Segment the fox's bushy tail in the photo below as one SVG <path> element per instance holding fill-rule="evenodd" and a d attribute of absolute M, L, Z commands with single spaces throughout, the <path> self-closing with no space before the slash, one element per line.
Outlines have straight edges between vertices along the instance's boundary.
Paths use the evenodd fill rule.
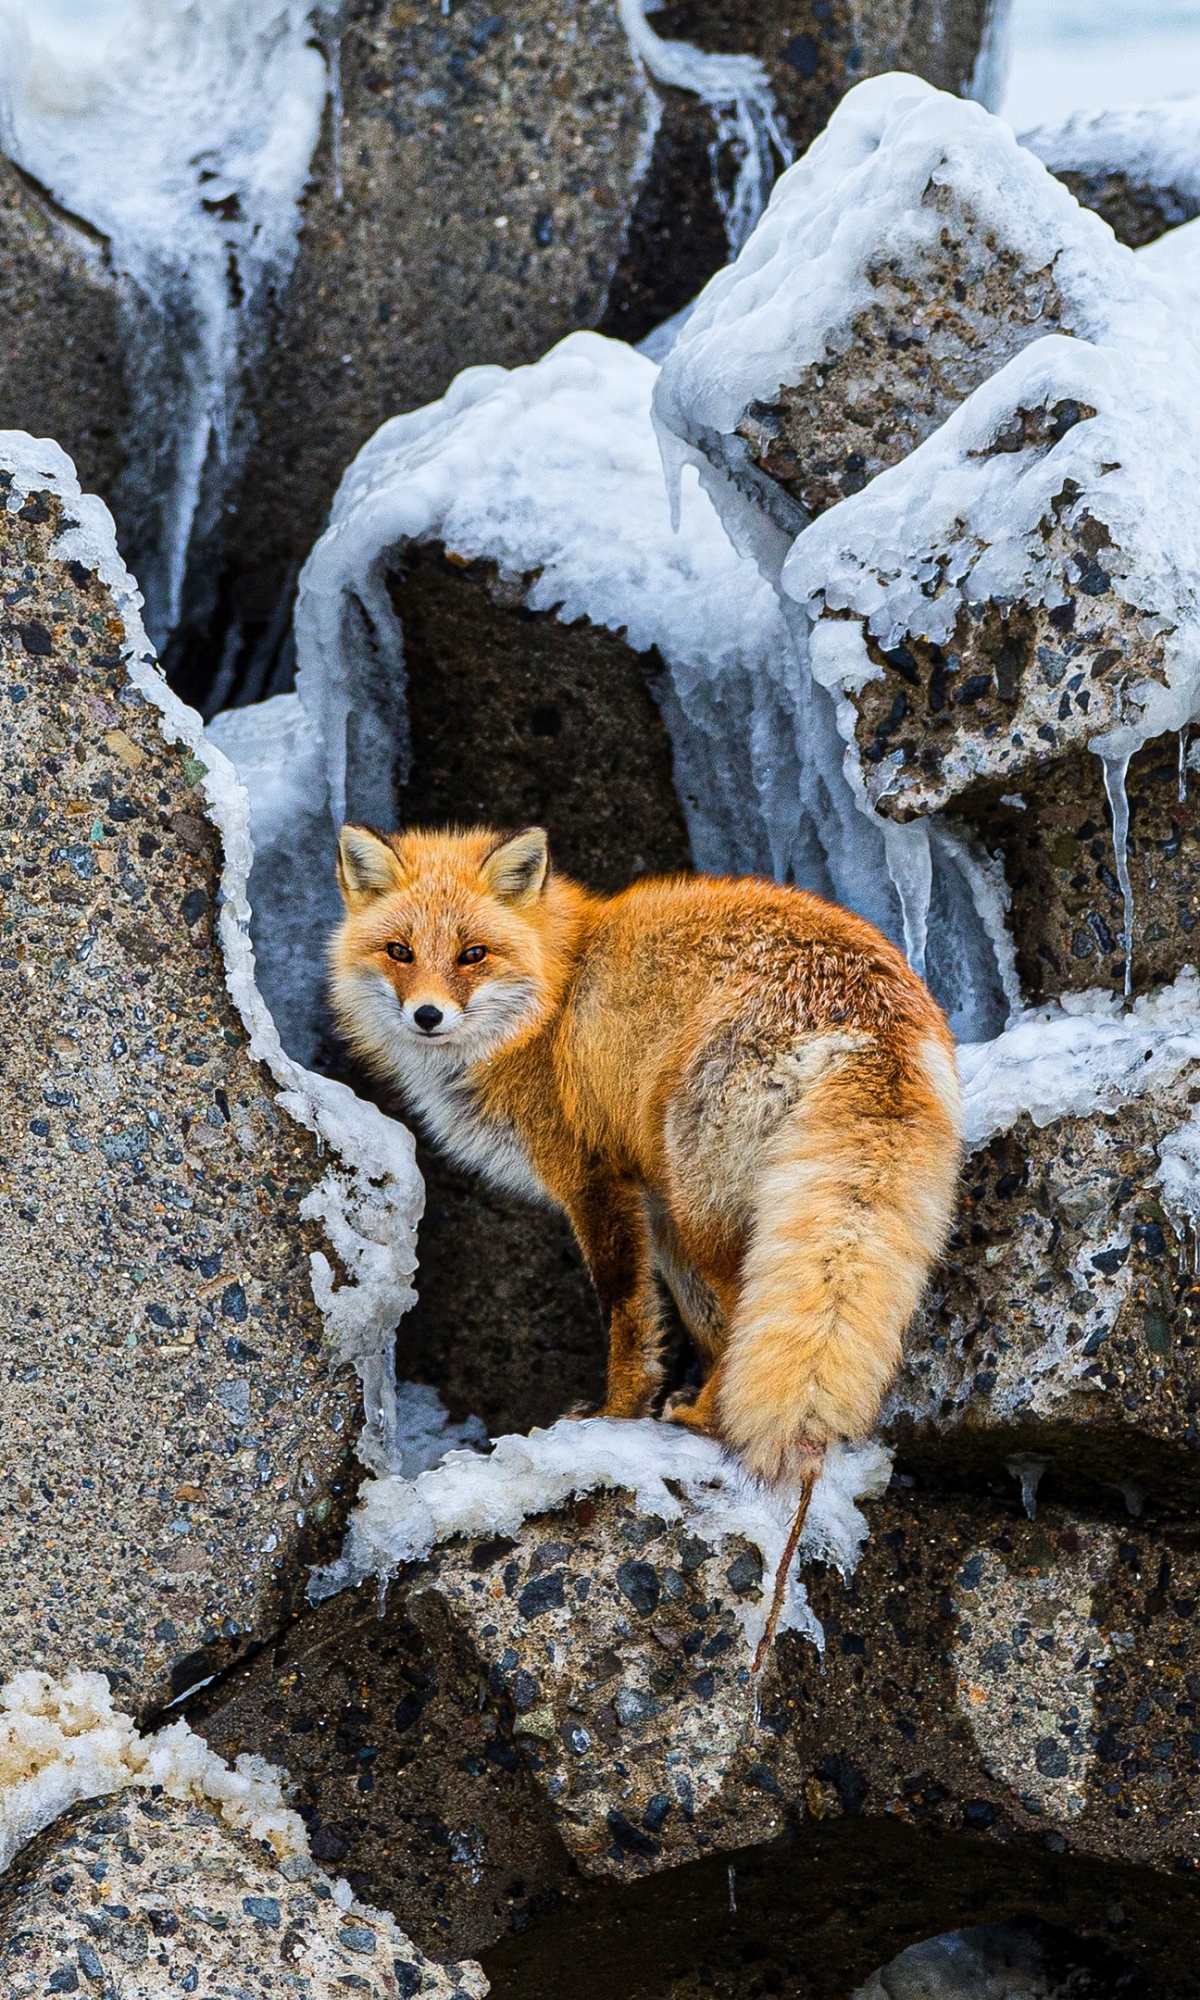
<path fill-rule="evenodd" d="M 820 1082 L 774 1136 L 756 1191 L 754 1226 L 742 1270 L 740 1292 L 720 1370 L 717 1404 L 721 1433 L 753 1472 L 774 1483 L 803 1477 L 807 1444 L 866 1437 L 900 1361 L 902 1338 L 951 1224 L 961 1152 L 956 1078 L 950 1049 L 931 1035 L 909 1059 L 881 1062 L 878 1052 L 863 1053 Z"/>

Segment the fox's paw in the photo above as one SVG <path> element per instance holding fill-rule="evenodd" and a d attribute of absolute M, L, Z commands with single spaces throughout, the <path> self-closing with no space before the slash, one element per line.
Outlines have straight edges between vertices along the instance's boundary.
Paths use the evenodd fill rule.
<path fill-rule="evenodd" d="M 571 1406 L 564 1414 L 566 1420 L 583 1420 L 603 1414 L 603 1406 L 595 1400 L 581 1399 Z"/>
<path fill-rule="evenodd" d="M 689 1388 L 675 1392 L 666 1399 L 662 1412 L 663 1420 L 688 1428 L 701 1435 L 716 1436 L 717 1432 L 713 1399 L 702 1389 L 698 1394 Z"/>

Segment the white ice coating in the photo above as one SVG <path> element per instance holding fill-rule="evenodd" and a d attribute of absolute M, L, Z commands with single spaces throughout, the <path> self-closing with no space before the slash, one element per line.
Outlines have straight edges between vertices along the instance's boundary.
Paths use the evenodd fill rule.
<path fill-rule="evenodd" d="M 159 671 L 141 622 L 141 596 L 118 555 L 111 515 L 99 499 L 81 493 L 71 462 L 56 444 L 8 431 L 0 434 L 0 464 L 14 476 L 7 505 L 15 510 L 30 491 L 52 491 L 62 499 L 67 523 L 54 551 L 62 561 L 80 561 L 107 585 L 125 625 L 124 655 L 132 682 L 160 716 L 164 737 L 190 751 L 211 817 L 222 834 L 224 856 L 218 924 L 228 988 L 247 1031 L 251 1056 L 267 1065 L 280 1087 L 277 1104 L 331 1149 L 330 1168 L 302 1204 L 302 1213 L 323 1223 L 331 1246 L 350 1274 L 347 1282 L 337 1284 L 331 1260 L 321 1251 L 311 1253 L 313 1289 L 340 1359 L 351 1361 L 362 1378 L 365 1420 L 358 1455 L 374 1471 L 392 1465 L 396 1424 L 393 1343 L 396 1324 L 412 1302 L 416 1227 L 425 1200 L 411 1133 L 337 1082 L 309 1071 L 287 1054 L 256 982 L 247 888 L 253 857 L 246 790 L 226 756 L 206 738 L 200 718 L 172 693 Z"/>
<path fill-rule="evenodd" d="M 56 1681 L 44 1672 L 26 1669 L 0 1685 L 0 1876 L 21 1847 L 76 1803 L 117 1793 L 127 1788 L 161 1786 L 166 1797 L 208 1807 L 233 1827 L 271 1846 L 278 1859 L 309 1855 L 307 1832 L 301 1816 L 287 1807 L 282 1787 L 283 1774 L 258 1756 L 242 1754 L 231 1768 L 181 1719 L 148 1736 L 139 1733 L 132 1718 L 116 1708 L 104 1675 L 75 1668 Z"/>
<path fill-rule="evenodd" d="M 1003 1033 L 987 1043 L 958 1046 L 966 1143 L 973 1148 L 1011 1127 L 1024 1112 L 1041 1128 L 1057 1119 L 1111 1109 L 1167 1085 L 1190 1063 L 1200 1059 L 1200 978 L 1187 966 L 1172 984 L 1135 1000 L 1127 1009 L 1115 995 L 1100 989 L 1064 995 L 1061 1000 L 1017 1013 Z"/>
<path fill-rule="evenodd" d="M 268 294 L 286 281 L 294 259 L 303 186 L 317 138 L 326 91 L 326 65 L 313 36 L 331 0 L 0 0 L 0 148 L 109 239 L 114 263 L 134 284 L 126 358 L 134 407 L 129 500 L 139 520 L 139 567 L 151 633 L 159 646 L 176 620 L 197 510 L 216 511 L 234 470 L 238 377 L 254 351 Z"/>
<path fill-rule="evenodd" d="M 315 1603 L 374 1574 L 383 1580 L 453 1537 L 514 1534 L 528 1518 L 562 1507 L 574 1497 L 608 1488 L 629 1493 L 638 1512 L 685 1524 L 714 1545 L 739 1535 L 759 1546 L 768 1578 L 776 1573 L 796 1507 L 796 1492 L 766 1489 L 749 1478 L 715 1441 L 662 1422 L 591 1418 L 499 1438 L 488 1456 L 456 1451 L 415 1479 L 370 1479 L 361 1490 L 340 1560 L 311 1578 L 308 1595 Z M 854 1571 L 868 1529 L 856 1501 L 880 1497 L 890 1480 L 892 1456 L 883 1446 L 833 1446 L 814 1492 L 800 1547 L 800 1563 L 819 1560 L 835 1564 L 846 1578 Z M 798 1630 L 821 1644 L 822 1631 L 794 1569 L 780 1628 Z M 763 1629 L 766 1599 L 737 1609 L 751 1649 Z"/>
<path fill-rule="evenodd" d="M 618 0 L 620 16 L 634 54 L 657 83 L 693 93 L 710 109 L 716 130 L 710 154 L 713 190 L 724 221 L 730 254 L 736 255 L 758 222 L 775 176 L 776 160 L 782 168 L 791 164 L 795 153 L 779 118 L 767 72 L 757 57 L 704 52 L 690 43 L 660 38 L 645 17 L 665 0 Z M 733 188 L 726 189 L 721 172 L 721 154 L 730 147 L 736 166 Z"/>
<path fill-rule="evenodd" d="M 1174 191 L 1183 199 L 1176 212 L 1166 219 L 1179 222 L 1200 203 L 1200 96 L 1190 95 L 1140 105 L 1076 112 L 1060 124 L 1044 125 L 1021 134 L 1021 143 L 1053 172 L 1069 172 L 1100 177 L 1119 172 L 1132 187 Z"/>
<path fill-rule="evenodd" d="M 1132 914 L 1127 885 L 1123 767 L 1141 742 L 1187 723 L 1200 705 L 1200 521 L 1193 468 L 1200 460 L 1200 356 L 1183 303 L 1190 256 L 1132 254 L 980 106 L 952 98 L 909 76 L 870 79 L 844 98 L 825 132 L 777 185 L 764 218 L 737 262 L 710 281 L 669 350 L 655 395 L 655 414 L 672 480 L 692 461 L 717 496 L 728 524 L 780 582 L 799 657 L 807 651 L 812 674 L 832 699 L 849 789 L 866 808 L 850 695 L 879 672 L 867 656 L 865 630 L 886 650 L 913 636 L 945 645 L 965 604 L 1064 601 L 1065 592 L 1042 526 L 1071 479 L 1076 510 L 1092 509 L 1111 531 L 1113 584 L 1152 634 L 1163 633 L 1166 676 L 1126 688 L 1124 715 L 1090 746 L 1106 760 L 1128 948 Z M 926 191 L 941 184 L 1031 272 L 1052 268 L 1074 338 L 1045 337 L 1018 353 L 905 459 L 790 537 L 716 470 L 701 448 L 706 437 L 731 435 L 748 403 L 767 402 L 852 338 L 853 321 L 874 296 L 870 273 L 880 257 L 913 269 L 936 243 L 944 218 Z M 923 940 L 940 929 L 924 886 L 936 884 L 919 829 L 885 836 L 910 956 L 920 965 Z M 1073 400 L 1097 411 L 1049 448 L 995 449 L 1017 412 Z M 977 856 L 973 896 L 981 924 L 987 919 L 987 885 Z M 998 953 L 998 970 L 1011 1005 L 1013 965 Z M 826 610 L 852 619 L 829 624 Z"/>

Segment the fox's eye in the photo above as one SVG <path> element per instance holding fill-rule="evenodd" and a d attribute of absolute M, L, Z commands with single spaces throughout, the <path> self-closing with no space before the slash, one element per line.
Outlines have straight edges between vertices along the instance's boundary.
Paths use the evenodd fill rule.
<path fill-rule="evenodd" d="M 389 958 L 401 963 L 412 963 L 414 955 L 410 946 L 401 942 L 390 942 L 386 947 Z"/>
<path fill-rule="evenodd" d="M 479 945 L 475 945 L 466 949 L 460 954 L 459 963 L 463 965 L 474 965 L 480 963 L 487 955 L 486 947 Z"/>

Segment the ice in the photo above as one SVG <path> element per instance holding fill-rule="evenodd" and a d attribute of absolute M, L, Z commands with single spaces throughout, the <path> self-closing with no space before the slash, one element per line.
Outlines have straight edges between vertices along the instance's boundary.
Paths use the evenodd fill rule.
<path fill-rule="evenodd" d="M 1006 1460 L 1006 1468 L 1010 1474 L 1020 1485 L 1023 1508 L 1028 1519 L 1032 1521 L 1037 1517 L 1037 1492 L 1040 1481 L 1046 1469 L 1046 1461 L 1026 1454 L 1018 1454 Z"/>
<path fill-rule="evenodd" d="M 330 1245 L 348 1276 L 339 1282 L 324 1251 L 311 1252 L 312 1284 L 338 1357 L 352 1361 L 363 1383 L 365 1425 L 357 1447 L 363 1462 L 377 1470 L 392 1464 L 395 1445 L 395 1399 L 392 1353 L 396 1324 L 414 1299 L 415 1231 L 425 1200 L 411 1133 L 340 1083 L 305 1069 L 284 1050 L 274 1020 L 257 985 L 247 889 L 253 859 L 248 796 L 231 762 L 205 734 L 200 718 L 172 693 L 159 671 L 141 622 L 141 596 L 118 555 L 111 516 L 99 499 L 81 494 L 71 462 L 56 444 L 9 432 L 0 434 L 0 463 L 14 476 L 6 505 L 15 510 L 31 491 L 51 490 L 61 497 L 68 523 L 55 548 L 60 560 L 82 562 L 108 585 L 125 625 L 124 657 L 134 685 L 160 714 L 164 737 L 184 745 L 198 762 L 202 792 L 223 839 L 224 863 L 219 896 L 218 931 L 225 961 L 227 985 L 247 1031 L 251 1054 L 267 1066 L 279 1086 L 279 1107 L 316 1135 L 333 1155 L 328 1171 L 303 1204 L 303 1213 L 324 1222 Z"/>
<path fill-rule="evenodd" d="M 1112 817 L 1112 835 L 1116 872 L 1123 899 L 1122 943 L 1124 954 L 1124 996 L 1129 999 L 1132 983 L 1133 895 L 1128 865 L 1129 805 L 1126 781 L 1131 754 L 1107 756 L 1102 759 L 1106 793 Z"/>
<path fill-rule="evenodd" d="M 1200 202 L 1200 94 L 1167 98 L 1147 104 L 1076 112 L 1062 123 L 1044 124 L 1021 134 L 1021 143 L 1055 173 L 1067 172 L 1103 178 L 1110 174 L 1122 174 L 1130 186 L 1176 192 L 1195 208 Z M 1183 223 L 1189 211 L 1181 206 L 1169 219 Z"/>
<path fill-rule="evenodd" d="M 978 105 L 940 93 L 914 76 L 892 75 L 866 80 L 847 95 L 803 157 L 775 185 L 766 213 L 738 259 L 708 282 L 672 350 L 656 396 L 656 415 L 664 434 L 693 445 L 705 435 L 730 435 L 749 403 L 774 401 L 780 389 L 847 344 L 855 317 L 874 303 L 873 271 L 884 254 L 891 265 L 920 267 L 936 250 L 945 219 L 938 204 L 924 199 L 930 187 L 952 187 L 959 210 L 971 212 L 985 229 L 993 221 L 1032 273 L 1052 263 L 1061 289 L 1082 292 L 1099 307 L 1104 299 L 1105 253 L 1116 250 L 1110 231 L 1017 145 L 1009 128 Z"/>
<path fill-rule="evenodd" d="M 656 82 L 695 94 L 711 111 L 716 129 L 710 159 L 713 192 L 725 224 L 730 254 L 736 256 L 760 217 L 775 175 L 775 159 L 786 168 L 795 154 L 779 118 L 766 70 L 754 56 L 705 53 L 687 42 L 659 38 L 645 16 L 665 3 L 661 0 L 619 0 L 620 16 L 633 51 Z M 732 189 L 727 188 L 721 154 L 728 148 L 737 166 Z"/>
<path fill-rule="evenodd" d="M 288 694 L 221 713 L 207 725 L 206 737 L 230 759 L 248 793 L 253 850 L 251 927 L 259 986 L 287 1051 L 299 1062 L 312 1064 L 321 1054 L 320 988 L 323 943 L 341 917 L 342 907 L 335 879 L 335 834 L 330 814 L 323 745 L 297 694 Z"/>
<path fill-rule="evenodd" d="M 550 1428 L 499 1438 L 488 1456 L 453 1451 L 441 1464 L 413 1479 L 390 1477 L 370 1479 L 360 1493 L 340 1559 L 311 1577 L 308 1597 L 316 1603 L 373 1575 L 386 1579 L 448 1539 L 513 1534 L 526 1519 L 561 1507 L 574 1497 L 606 1488 L 627 1491 L 639 1513 L 687 1523 L 694 1532 L 718 1546 L 731 1536 L 744 1537 L 760 1547 L 766 1576 L 775 1575 L 799 1498 L 795 1491 L 770 1490 L 750 1480 L 716 1442 L 664 1422 L 563 1419 Z M 834 1563 L 846 1578 L 853 1572 L 868 1529 L 856 1500 L 881 1496 L 890 1478 L 891 1454 L 879 1444 L 832 1446 L 814 1493 L 800 1547 L 800 1560 Z M 799 1630 L 820 1644 L 821 1630 L 799 1582 L 793 1577 L 780 1628 Z M 748 1645 L 754 1649 L 765 1621 L 766 1603 L 738 1606 Z"/>
<path fill-rule="evenodd" d="M 833 696 L 851 760 L 855 711 L 844 697 L 875 671 L 854 631 L 867 630 L 885 651 L 912 637 L 945 646 L 972 604 L 1064 602 L 1064 559 L 1045 523 L 1076 527 L 1090 517 L 1108 530 L 1106 579 L 1133 613 L 1132 630 L 1156 661 L 1129 679 L 1115 719 L 1096 726 L 1091 747 L 1107 758 L 1126 756 L 1150 737 L 1189 722 L 1200 701 L 1200 612 L 1193 584 L 1200 558 L 1194 467 L 1200 454 L 1200 352 L 1171 288 L 1018 146 L 1004 123 L 911 77 L 884 77 L 862 84 L 844 99 L 826 131 L 777 185 L 764 218 L 737 262 L 710 281 L 666 356 L 654 404 L 672 478 L 695 461 L 730 526 L 796 606 L 790 624 L 802 653 L 802 619 L 849 621 L 811 655 L 813 672 Z M 1037 320 L 990 321 L 979 333 L 995 372 L 973 386 L 967 361 L 958 357 L 962 399 L 915 450 L 811 522 L 775 482 L 731 457 L 742 412 L 772 400 L 849 342 L 857 316 L 871 308 L 881 265 L 918 276 L 936 252 L 944 217 L 940 189 L 979 239 L 1002 245 L 1018 273 L 1052 273 L 1063 334 L 1029 340 Z M 1065 431 L 1025 445 L 1025 416 L 1073 408 L 1081 414 Z M 872 802 L 884 797 L 896 776 L 888 758 L 872 771 Z M 713 463 L 712 440 L 720 439 L 729 473 Z"/>
<path fill-rule="evenodd" d="M 305 1821 L 284 1802 L 283 1775 L 258 1756 L 242 1754 L 231 1768 L 181 1719 L 148 1736 L 139 1733 L 132 1718 L 116 1708 L 105 1675 L 75 1668 L 57 1682 L 44 1672 L 26 1669 L 0 1685 L 0 1876 L 21 1847 L 78 1801 L 114 1794 L 131 1786 L 160 1787 L 168 1797 L 214 1808 L 227 1823 L 270 1845 L 278 1859 L 309 1854 Z"/>
<path fill-rule="evenodd" d="M 1200 1055 L 1200 978 L 1187 966 L 1174 983 L 1136 1001 L 1127 1010 L 1113 994 L 1099 990 L 1066 995 L 1060 1001 L 1017 1014 L 1003 1033 L 989 1042 L 959 1046 L 958 1060 L 963 1096 L 964 1133 L 968 1145 L 976 1148 L 1026 1114 L 1041 1128 L 1056 1119 L 1112 1109 L 1166 1085 Z"/>
<path fill-rule="evenodd" d="M 452 1421 L 436 1388 L 422 1383 L 404 1381 L 397 1383 L 396 1471 L 405 1479 L 410 1480 L 439 1464 L 451 1449 L 466 1447 L 482 1450 L 488 1446 L 487 1430 L 481 1419 L 472 1415 L 459 1422 Z"/>
<path fill-rule="evenodd" d="M 115 266 L 132 281 L 125 348 L 134 415 L 125 506 L 153 639 L 159 646 L 178 618 L 189 545 L 219 514 L 245 441 L 239 423 L 239 378 L 257 350 L 268 299 L 284 285 L 295 256 L 301 196 L 326 96 L 326 64 L 312 34 L 325 0 L 37 0 L 0 0 L 0 145 L 63 204 L 109 237 Z"/>

